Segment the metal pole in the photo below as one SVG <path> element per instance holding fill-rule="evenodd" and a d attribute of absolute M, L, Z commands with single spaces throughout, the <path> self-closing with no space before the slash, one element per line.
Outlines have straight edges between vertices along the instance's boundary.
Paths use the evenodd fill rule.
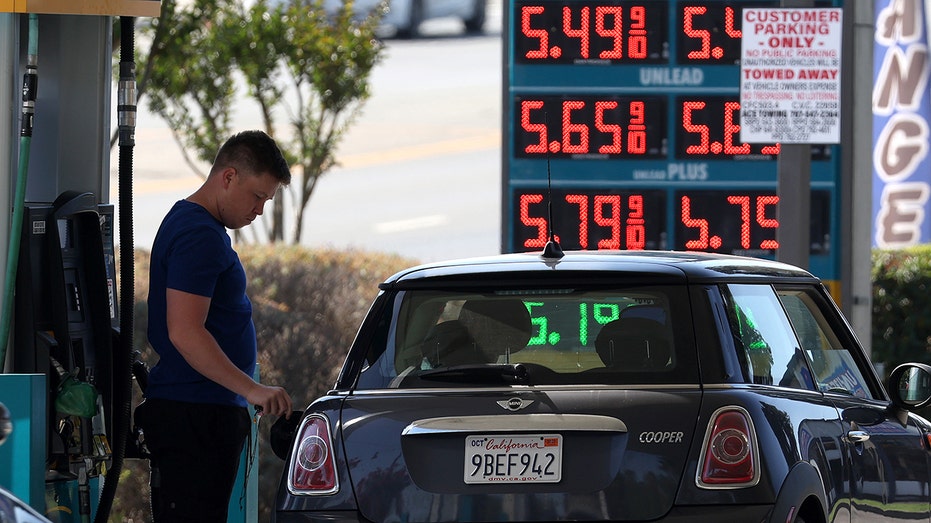
<path fill-rule="evenodd" d="M 779 197 L 777 216 L 780 223 L 775 236 L 779 245 L 775 259 L 805 268 L 809 267 L 810 237 L 810 222 L 811 148 L 810 144 L 782 144 L 777 163 L 777 193 Z M 812 0 L 781 0 L 780 7 L 812 7 L 814 4 Z"/>
<path fill-rule="evenodd" d="M 845 29 L 850 27 L 850 45 L 845 45 L 842 63 L 846 72 L 842 94 L 850 100 L 841 106 L 847 109 L 840 117 L 848 123 L 842 128 L 842 143 L 847 145 L 842 152 L 842 169 L 844 174 L 842 183 L 841 242 L 841 306 L 864 348 L 871 354 L 872 299 L 871 260 L 872 215 L 870 211 L 872 203 L 872 117 L 873 51 L 875 27 L 873 0 L 848 0 L 844 17 Z M 847 11 L 851 12 L 848 21 Z"/>

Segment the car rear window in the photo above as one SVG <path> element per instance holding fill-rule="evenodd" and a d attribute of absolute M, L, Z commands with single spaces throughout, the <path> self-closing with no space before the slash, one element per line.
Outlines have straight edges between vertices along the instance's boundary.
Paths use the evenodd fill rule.
<path fill-rule="evenodd" d="M 623 384 L 698 383 L 698 376 L 686 288 L 653 286 L 606 290 L 554 289 L 500 289 L 490 292 L 418 290 L 398 292 L 388 312 L 392 319 L 380 323 L 389 331 L 378 337 L 368 352 L 367 362 L 356 388 L 399 388 L 492 385 Z M 514 379 L 514 366 L 519 364 L 526 373 L 526 380 Z"/>

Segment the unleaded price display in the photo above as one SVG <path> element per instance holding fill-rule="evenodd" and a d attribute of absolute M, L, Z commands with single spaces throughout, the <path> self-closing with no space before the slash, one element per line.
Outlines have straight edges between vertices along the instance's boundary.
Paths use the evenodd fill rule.
<path fill-rule="evenodd" d="M 515 59 L 524 63 L 573 63 L 592 60 L 615 63 L 663 62 L 668 48 L 666 28 L 666 3 L 634 4 L 616 0 L 612 2 L 518 2 L 514 13 L 519 16 Z"/>

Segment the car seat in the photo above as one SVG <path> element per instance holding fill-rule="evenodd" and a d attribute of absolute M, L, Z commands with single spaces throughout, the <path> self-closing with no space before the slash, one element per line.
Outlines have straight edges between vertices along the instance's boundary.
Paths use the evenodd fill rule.
<path fill-rule="evenodd" d="M 642 317 L 622 317 L 604 325 L 595 340 L 595 348 L 600 358 L 607 368 L 619 370 L 662 370 L 669 364 L 672 353 L 672 344 L 668 329 L 661 323 L 653 319 Z"/>

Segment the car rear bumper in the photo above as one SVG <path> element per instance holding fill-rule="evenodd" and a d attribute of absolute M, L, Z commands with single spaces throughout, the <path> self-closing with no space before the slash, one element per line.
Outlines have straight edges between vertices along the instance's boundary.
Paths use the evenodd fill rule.
<path fill-rule="evenodd" d="M 712 521 L 716 523 L 776 523 L 769 520 L 774 505 L 766 504 L 762 505 L 748 505 L 732 506 L 724 505 L 675 507 L 663 518 L 659 520 L 665 523 L 707 522 Z"/>
<path fill-rule="evenodd" d="M 770 522 L 773 505 L 753 505 L 731 506 L 724 505 L 675 507 L 663 518 L 654 521 L 665 523 L 705 523 L 711 521 L 718 523 L 784 523 L 782 522 Z M 320 512 L 276 512 L 273 521 L 280 523 L 373 523 L 363 517 L 356 511 L 322 511 Z"/>
<path fill-rule="evenodd" d="M 279 511 L 272 514 L 272 521 L 276 523 L 358 523 L 368 522 L 356 511 L 322 511 L 306 512 L 284 511 Z"/>

